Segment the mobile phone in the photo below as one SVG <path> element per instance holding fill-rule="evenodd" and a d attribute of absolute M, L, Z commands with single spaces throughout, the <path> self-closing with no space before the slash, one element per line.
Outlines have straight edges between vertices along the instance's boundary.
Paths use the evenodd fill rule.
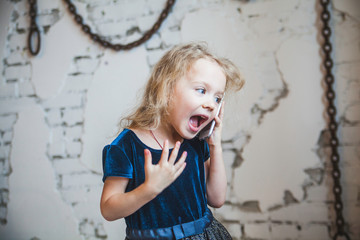
<path fill-rule="evenodd" d="M 199 132 L 198 136 L 200 140 L 202 140 L 210 137 L 214 129 L 215 125 L 215 120 L 213 120 Z M 217 110 L 216 116 L 220 116 L 219 115 L 221 108 L 224 97 L 221 100 L 221 101 Z"/>

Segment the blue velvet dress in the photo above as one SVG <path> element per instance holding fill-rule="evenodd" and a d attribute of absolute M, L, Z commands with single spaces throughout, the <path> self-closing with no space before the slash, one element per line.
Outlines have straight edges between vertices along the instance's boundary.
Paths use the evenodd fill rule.
<path fill-rule="evenodd" d="M 186 167 L 181 175 L 168 187 L 154 199 L 143 206 L 133 214 L 125 218 L 127 229 L 148 230 L 172 227 L 180 224 L 192 222 L 205 217 L 210 211 L 207 206 L 204 162 L 208 160 L 210 156 L 208 144 L 204 141 L 196 138 L 189 140 L 184 140 L 180 147 L 177 161 L 183 152 L 187 150 Z M 110 176 L 116 176 L 129 178 L 129 182 L 126 189 L 126 192 L 132 191 L 145 181 L 144 162 L 144 149 L 149 149 L 152 155 L 153 164 L 157 164 L 161 156 L 162 150 L 153 149 L 144 144 L 136 135 L 134 132 L 128 129 L 124 129 L 112 143 L 104 147 L 103 152 L 103 181 Z"/>

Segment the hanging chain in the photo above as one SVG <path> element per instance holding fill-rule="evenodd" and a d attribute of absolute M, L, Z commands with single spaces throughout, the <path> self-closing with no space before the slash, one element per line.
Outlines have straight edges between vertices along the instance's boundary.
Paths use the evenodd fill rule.
<path fill-rule="evenodd" d="M 328 125 L 328 129 L 330 133 L 331 158 L 332 166 L 332 175 L 334 183 L 333 190 L 334 196 L 335 198 L 334 207 L 336 214 L 336 222 L 337 231 L 333 237 L 334 240 L 341 236 L 347 238 L 345 239 L 350 239 L 348 235 L 344 229 L 344 220 L 342 212 L 343 208 L 343 205 L 341 197 L 342 190 L 340 180 L 340 174 L 339 161 L 340 159 L 338 151 L 338 146 L 339 144 L 337 136 L 337 128 L 338 126 L 336 122 L 336 108 L 334 104 L 335 94 L 332 86 L 334 82 L 334 77 L 332 73 L 333 62 L 331 57 L 332 45 L 330 41 L 331 31 L 330 26 L 329 28 L 330 12 L 327 10 L 330 0 L 319 0 L 322 7 L 321 17 L 322 23 L 322 29 L 321 33 L 323 37 L 323 41 L 322 48 L 324 54 L 323 65 L 325 69 L 326 73 L 325 78 L 325 83 L 327 87 L 326 94 L 327 104 L 327 113 L 329 120 Z"/>
<path fill-rule="evenodd" d="M 114 44 L 104 39 L 99 35 L 93 32 L 89 25 L 85 24 L 81 15 L 78 14 L 75 5 L 69 0 L 63 0 L 68 4 L 68 9 L 73 16 L 75 20 L 81 27 L 84 32 L 89 35 L 92 40 L 98 43 L 102 46 L 106 48 L 110 48 L 116 51 L 124 50 L 128 50 L 140 45 L 149 39 L 150 39 L 153 34 L 159 29 L 161 25 L 168 15 L 171 9 L 175 2 L 175 0 L 168 0 L 166 5 L 155 23 L 150 30 L 147 31 L 142 37 L 137 40 L 130 43 L 124 45 L 122 44 Z"/>
<path fill-rule="evenodd" d="M 36 23 L 37 9 L 37 5 L 36 0 L 28 0 L 28 1 L 30 5 L 30 9 L 29 13 L 30 17 L 30 30 L 29 32 L 27 41 L 28 47 L 30 54 L 34 56 L 38 54 L 40 50 L 40 43 L 41 41 L 40 36 L 40 32 L 38 27 Z M 36 40 L 36 46 L 34 50 L 34 47 L 34 40 Z"/>

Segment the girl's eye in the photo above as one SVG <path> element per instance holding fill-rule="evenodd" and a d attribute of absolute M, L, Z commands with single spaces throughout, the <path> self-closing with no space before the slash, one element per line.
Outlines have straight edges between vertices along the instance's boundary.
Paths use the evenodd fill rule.
<path fill-rule="evenodd" d="M 215 97 L 215 101 L 216 103 L 220 103 L 222 99 L 221 97 Z"/>
<path fill-rule="evenodd" d="M 196 90 L 196 91 L 202 94 L 205 94 L 206 90 L 205 92 L 205 89 L 201 88 L 197 89 Z"/>

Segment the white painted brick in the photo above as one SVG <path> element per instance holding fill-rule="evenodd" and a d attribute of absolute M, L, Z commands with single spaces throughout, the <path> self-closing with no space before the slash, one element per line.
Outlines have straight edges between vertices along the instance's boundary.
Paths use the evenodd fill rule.
<path fill-rule="evenodd" d="M 299 240 L 322 239 L 329 239 L 328 227 L 324 224 L 323 225 L 319 224 L 307 224 L 306 226 L 302 226 L 302 228 L 299 234 Z"/>
<path fill-rule="evenodd" d="M 6 190 L 2 190 L 4 189 L 0 190 L 0 202 L 3 203 L 8 203 L 9 201 L 9 192 Z M 7 177 L 6 180 L 7 182 Z"/>
<path fill-rule="evenodd" d="M 0 89 L 0 98 L 7 98 L 14 97 L 16 96 L 16 92 L 17 84 L 15 83 L 9 83 L 5 84 L 1 84 Z"/>
<path fill-rule="evenodd" d="M 256 213 L 241 211 L 238 207 L 230 205 L 231 204 L 226 204 L 219 209 L 215 209 L 214 215 L 219 216 L 219 218 L 228 220 L 229 221 L 239 221 L 246 222 L 261 221 L 265 221 L 268 219 L 268 215 L 263 213 Z"/>
<path fill-rule="evenodd" d="M 47 122 L 51 125 L 57 125 L 61 123 L 62 121 L 61 117 L 61 113 L 59 109 L 52 109 L 46 112 L 46 114 Z"/>
<path fill-rule="evenodd" d="M 25 30 L 29 29 L 30 25 L 29 19 L 29 15 L 27 14 L 25 15 L 20 15 L 17 21 L 16 22 L 16 29 L 19 30 Z M 24 45 L 23 43 L 22 45 Z"/>
<path fill-rule="evenodd" d="M 2 142 L 6 144 L 6 143 L 10 143 L 12 140 L 13 136 L 13 132 L 11 131 L 6 131 L 3 136 L 2 138 Z"/>
<path fill-rule="evenodd" d="M 0 207 L 0 219 L 6 219 L 7 217 L 7 207 L 2 207 L 4 206 Z"/>
<path fill-rule="evenodd" d="M 37 0 L 38 11 L 41 12 L 45 11 L 46 10 L 59 8 L 60 7 L 60 3 L 57 1 L 40 0 Z"/>
<path fill-rule="evenodd" d="M 35 91 L 33 85 L 32 86 L 31 82 L 27 81 L 23 81 L 18 84 L 19 92 L 19 96 L 25 97 L 28 96 L 33 96 L 35 95 Z"/>
<path fill-rule="evenodd" d="M 9 187 L 8 180 L 8 176 L 0 175 L 0 188 L 3 189 L 8 189 Z"/>
<path fill-rule="evenodd" d="M 54 166 L 56 170 L 57 174 L 66 174 L 80 172 L 84 172 L 88 171 L 87 168 L 86 169 L 84 165 L 82 165 L 78 158 L 67 158 L 63 159 L 57 159 L 53 161 Z"/>
<path fill-rule="evenodd" d="M 56 127 L 51 129 L 50 139 L 50 143 L 59 142 L 64 141 L 64 131 L 63 127 Z"/>
<path fill-rule="evenodd" d="M 81 59 L 76 59 L 75 62 L 76 70 L 81 73 L 91 73 L 95 71 L 99 64 L 99 60 L 98 59 L 86 58 L 79 58 Z"/>
<path fill-rule="evenodd" d="M 27 42 L 27 35 L 26 33 L 20 34 L 14 33 L 8 37 L 9 39 L 7 42 L 7 47 L 9 50 L 18 51 L 23 51 L 24 48 L 25 50 L 25 44 L 23 44 Z"/>
<path fill-rule="evenodd" d="M 64 138 L 63 131 L 62 127 L 56 127 L 58 128 L 53 128 L 51 131 L 50 137 L 49 154 L 52 156 L 64 156 L 65 152 L 65 143 Z"/>
<path fill-rule="evenodd" d="M 63 91 L 66 92 L 77 92 L 87 90 L 90 86 L 92 82 L 92 76 L 88 74 L 81 74 L 79 75 L 73 76 L 69 76 L 67 80 L 66 81 Z"/>
<path fill-rule="evenodd" d="M 55 24 L 60 19 L 60 15 L 59 11 L 54 10 L 50 13 L 42 14 L 38 14 L 37 23 L 39 27 L 50 26 Z"/>
<path fill-rule="evenodd" d="M 9 115 L 1 115 L 0 118 L 0 127 L 2 131 L 11 130 L 12 130 L 13 126 L 17 119 L 17 116 L 13 114 Z"/>
<path fill-rule="evenodd" d="M 101 24 L 101 28 L 99 30 L 100 35 L 105 36 L 119 36 L 123 37 L 126 36 L 127 31 L 135 27 L 137 27 L 137 22 L 134 20 L 129 20 L 127 21 L 117 22 L 113 22 L 105 23 Z"/>
<path fill-rule="evenodd" d="M 9 160 L 7 159 L 3 160 L 5 161 L 0 161 L 0 174 L 3 175 L 9 175 L 11 171 L 10 165 L 9 164 Z"/>
<path fill-rule="evenodd" d="M 168 46 L 172 46 L 180 43 L 181 42 L 181 38 L 180 31 L 165 31 L 161 32 L 161 37 L 164 43 Z"/>
<path fill-rule="evenodd" d="M 254 224 L 245 224 L 244 226 L 244 230 L 245 234 L 248 238 L 255 239 L 268 239 L 270 235 L 271 237 L 270 227 L 268 223 L 258 223 Z"/>
<path fill-rule="evenodd" d="M 65 156 L 65 142 L 63 141 L 59 141 L 61 142 L 53 142 L 53 143 L 49 145 L 49 155 L 52 156 Z"/>
<path fill-rule="evenodd" d="M 271 230 L 273 239 L 297 239 L 297 238 L 299 234 L 299 230 L 298 230 L 296 225 L 288 224 L 276 224 L 272 223 L 271 226 Z"/>
<path fill-rule="evenodd" d="M 27 65 L 11 66 L 5 67 L 5 72 L 4 77 L 6 80 L 25 79 L 29 79 L 31 75 L 31 67 L 28 63 Z"/>
<path fill-rule="evenodd" d="M 301 222 L 322 221 L 327 221 L 328 217 L 328 208 L 326 204 L 327 203 L 319 202 L 318 203 L 314 202 L 315 203 L 307 203 L 295 204 L 272 211 L 270 214 L 271 219 L 277 221 L 294 221 Z"/>
<path fill-rule="evenodd" d="M 347 127 L 342 127 L 340 131 L 340 144 L 343 145 L 347 145 L 351 146 L 360 145 L 360 126 L 345 126 Z"/>
<path fill-rule="evenodd" d="M 76 126 L 72 127 L 69 127 L 65 129 L 65 135 L 67 139 L 73 141 L 71 140 L 76 140 L 81 139 L 82 134 L 83 130 L 82 126 Z"/>
<path fill-rule="evenodd" d="M 79 156 L 80 156 L 80 155 L 82 151 L 82 143 L 80 142 L 76 142 L 72 141 L 70 142 L 66 142 L 66 151 L 69 155 L 74 157 Z"/>
<path fill-rule="evenodd" d="M 360 104 L 353 104 L 355 105 L 348 106 L 345 111 L 345 117 L 348 121 L 355 122 L 360 122 Z"/>
<path fill-rule="evenodd" d="M 62 180 L 63 180 L 62 184 L 63 188 L 81 188 L 87 186 L 95 186 L 100 185 L 102 184 L 101 177 L 101 176 L 90 173 L 82 173 L 80 174 L 67 174 L 62 176 Z"/>
<path fill-rule="evenodd" d="M 82 102 L 83 96 L 82 94 L 67 93 L 63 93 L 55 97 L 44 101 L 43 104 L 44 108 L 55 108 L 74 107 L 78 107 L 82 106 L 83 100 Z"/>
<path fill-rule="evenodd" d="M 12 50 L 7 56 L 5 60 L 7 64 L 11 65 L 16 64 L 25 64 L 28 60 L 28 59 L 26 51 L 18 50 Z"/>
<path fill-rule="evenodd" d="M 72 126 L 78 123 L 80 123 L 84 121 L 83 117 L 84 111 L 84 109 L 80 108 L 76 108 L 78 109 L 68 109 L 64 111 L 63 120 L 68 126 Z"/>

